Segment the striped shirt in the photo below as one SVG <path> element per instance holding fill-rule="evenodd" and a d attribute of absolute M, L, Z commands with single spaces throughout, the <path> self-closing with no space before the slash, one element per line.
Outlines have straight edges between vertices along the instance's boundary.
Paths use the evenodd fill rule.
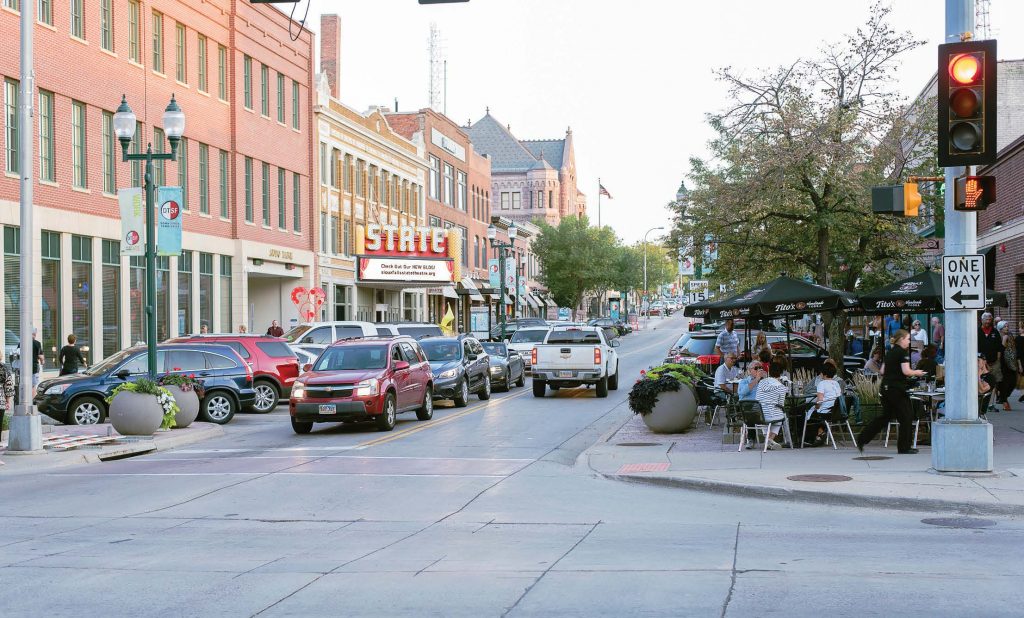
<path fill-rule="evenodd" d="M 757 400 L 760 404 L 766 421 L 779 421 L 785 418 L 784 406 L 787 393 L 787 389 L 777 378 L 769 377 L 762 380 L 759 384 L 757 390 Z"/>

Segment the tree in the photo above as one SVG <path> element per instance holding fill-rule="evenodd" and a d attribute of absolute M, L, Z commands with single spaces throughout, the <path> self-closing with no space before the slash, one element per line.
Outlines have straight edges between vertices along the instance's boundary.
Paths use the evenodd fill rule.
<path fill-rule="evenodd" d="M 540 264 L 541 272 L 538 278 L 547 288 L 559 306 L 578 309 L 586 293 L 609 289 L 613 284 L 618 241 L 609 227 L 593 228 L 586 217 L 567 217 L 562 219 L 557 227 L 541 223 L 541 233 L 533 240 L 532 249 Z"/>

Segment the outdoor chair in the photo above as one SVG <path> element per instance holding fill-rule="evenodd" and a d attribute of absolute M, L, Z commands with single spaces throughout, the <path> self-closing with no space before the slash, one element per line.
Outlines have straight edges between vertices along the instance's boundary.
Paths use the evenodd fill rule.
<path fill-rule="evenodd" d="M 816 422 L 824 425 L 826 432 L 826 445 L 831 444 L 834 450 L 838 449 L 833 428 L 839 430 L 845 427 L 849 434 L 854 447 L 856 447 L 856 438 L 849 422 L 849 417 L 847 411 L 852 405 L 852 397 L 847 395 L 838 398 L 832 407 L 828 416 L 823 419 L 815 419 Z M 806 433 L 809 420 L 805 419 L 802 438 L 801 439 L 801 445 L 806 444 Z M 844 435 L 840 431 L 839 436 Z"/>
<path fill-rule="evenodd" d="M 704 419 L 707 419 L 707 410 L 716 404 L 716 402 L 713 385 L 704 380 L 698 380 L 695 384 L 695 390 L 697 398 L 698 408 L 701 412 Z"/>
<path fill-rule="evenodd" d="M 996 389 L 992 388 L 989 392 L 979 395 L 979 401 L 978 410 L 979 418 L 983 420 L 987 420 L 987 412 L 990 405 Z"/>
<path fill-rule="evenodd" d="M 913 444 L 912 448 L 917 448 L 918 435 L 921 422 L 930 423 L 930 417 L 925 418 L 928 413 L 927 412 L 925 401 L 917 397 L 910 397 L 914 430 L 913 440 Z M 884 447 L 887 448 L 889 443 L 891 429 L 895 426 L 898 434 L 899 428 L 899 424 L 898 420 L 890 420 L 887 425 Z"/>
<path fill-rule="evenodd" d="M 760 403 L 756 401 L 744 400 L 738 402 L 738 412 L 742 421 L 741 430 L 741 437 L 738 452 L 742 451 L 747 441 L 748 430 L 754 430 L 755 442 L 759 447 L 760 441 L 757 434 L 758 430 L 766 437 L 763 452 L 768 452 L 768 436 L 771 424 L 781 423 L 784 438 L 789 446 L 793 448 L 788 418 L 776 421 L 769 422 L 765 420 Z"/>

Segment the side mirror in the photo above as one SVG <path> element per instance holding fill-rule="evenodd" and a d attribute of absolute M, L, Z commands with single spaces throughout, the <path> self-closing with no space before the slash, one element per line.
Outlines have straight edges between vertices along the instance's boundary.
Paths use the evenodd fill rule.
<path fill-rule="evenodd" d="M 475 354 L 470 354 L 466 356 L 466 360 L 471 362 L 472 361 L 476 361 L 479 357 Z"/>
<path fill-rule="evenodd" d="M 394 370 L 397 371 L 406 370 L 410 368 L 410 365 L 407 361 L 401 360 L 394 362 Z"/>
<path fill-rule="evenodd" d="M 307 372 L 311 371 L 313 367 L 313 363 L 305 363 L 302 367 L 302 372 Z"/>
<path fill-rule="evenodd" d="M 114 374 L 114 378 L 115 377 L 122 380 L 126 380 L 131 374 L 128 369 L 122 369 Z"/>

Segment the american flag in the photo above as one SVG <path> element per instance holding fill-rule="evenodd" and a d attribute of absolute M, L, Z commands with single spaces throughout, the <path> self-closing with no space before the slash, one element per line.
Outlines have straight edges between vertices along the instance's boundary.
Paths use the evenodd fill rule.
<path fill-rule="evenodd" d="M 608 197 L 609 199 L 613 199 L 609 192 L 607 190 L 603 185 L 599 183 L 599 194 Z"/>

